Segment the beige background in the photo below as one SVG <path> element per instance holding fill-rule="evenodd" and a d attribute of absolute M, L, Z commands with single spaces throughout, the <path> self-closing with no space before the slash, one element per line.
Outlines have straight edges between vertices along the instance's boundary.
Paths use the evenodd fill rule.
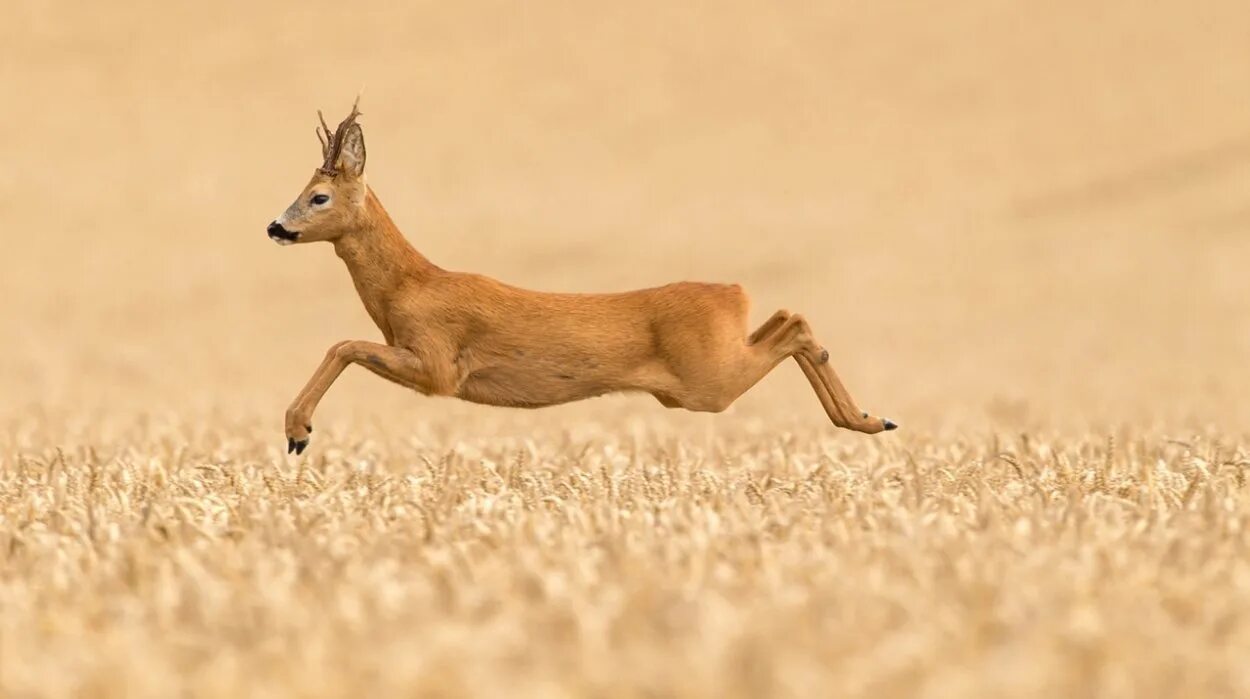
<path fill-rule="evenodd" d="M 1250 382 L 1250 199 L 1250 18 L 1243 3 L 957 3 L 939 10 L 900 3 L 647 5 L 397 3 L 355 8 L 342 4 L 17 3 L 1 31 L 8 126 L 1 130 L 0 225 L 4 239 L 2 382 L 5 408 L 139 400 L 153 406 L 205 405 L 279 414 L 331 342 L 376 336 L 339 262 L 325 245 L 282 250 L 266 239 L 262 227 L 289 203 L 317 163 L 315 108 L 337 120 L 362 84 L 371 183 L 413 243 L 438 263 L 545 290 L 615 290 L 687 279 L 740 281 L 753 293 L 756 319 L 782 306 L 809 314 L 859 401 L 919 429 L 985 424 L 985 419 L 1053 423 L 1153 419 L 1234 427 L 1250 413 L 1238 396 Z M 737 408 L 823 418 L 793 367 L 787 366 Z M 351 371 L 326 404 L 326 419 L 343 406 L 395 391 Z M 653 413 L 649 398 L 631 406 Z"/>

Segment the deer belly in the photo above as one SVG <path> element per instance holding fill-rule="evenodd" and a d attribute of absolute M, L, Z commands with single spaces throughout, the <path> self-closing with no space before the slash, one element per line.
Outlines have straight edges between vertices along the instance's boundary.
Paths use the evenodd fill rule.
<path fill-rule="evenodd" d="M 609 393 L 613 388 L 594 376 L 579 373 L 571 369 L 541 367 L 494 367 L 477 370 L 468 376 L 457 394 L 461 399 L 480 404 L 515 407 L 536 408 L 570 402 Z"/>

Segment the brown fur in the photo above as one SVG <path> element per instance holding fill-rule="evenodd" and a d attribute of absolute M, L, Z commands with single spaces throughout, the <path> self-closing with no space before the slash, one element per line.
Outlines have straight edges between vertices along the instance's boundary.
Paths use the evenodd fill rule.
<path fill-rule="evenodd" d="M 804 317 L 781 310 L 748 335 L 749 300 L 739 285 L 681 282 L 655 288 L 610 294 L 557 294 L 518 289 L 485 276 L 442 270 L 409 245 L 364 180 L 364 138 L 352 115 L 338 131 L 347 142 L 331 167 L 320 167 L 299 197 L 275 224 L 298 236 L 297 242 L 330 241 L 345 263 L 367 311 L 382 333 L 386 344 L 351 340 L 334 345 L 285 415 L 289 448 L 301 452 L 308 442 L 313 412 L 330 385 L 353 362 L 387 379 L 429 395 L 452 396 L 480 404 L 535 408 L 616 392 L 647 392 L 667 407 L 719 413 L 787 357 L 795 357 L 834 425 L 871 434 L 895 427 L 892 422 L 860 411 L 828 363 L 828 353 L 820 347 Z M 315 206 L 310 201 L 317 194 L 330 196 L 330 202 Z"/>

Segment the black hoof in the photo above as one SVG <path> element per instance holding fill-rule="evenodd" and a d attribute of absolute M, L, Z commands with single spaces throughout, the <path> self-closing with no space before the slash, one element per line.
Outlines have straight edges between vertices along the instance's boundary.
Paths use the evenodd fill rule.
<path fill-rule="evenodd" d="M 292 438 L 288 438 L 288 454 L 293 453 L 295 449 L 295 440 Z"/>
<path fill-rule="evenodd" d="M 300 455 L 305 449 L 309 445 L 309 440 L 296 441 L 294 447 L 296 455 Z"/>
<path fill-rule="evenodd" d="M 897 424 L 887 418 L 884 422 L 884 430 L 889 431 L 894 430 L 898 428 L 898 424 Z"/>

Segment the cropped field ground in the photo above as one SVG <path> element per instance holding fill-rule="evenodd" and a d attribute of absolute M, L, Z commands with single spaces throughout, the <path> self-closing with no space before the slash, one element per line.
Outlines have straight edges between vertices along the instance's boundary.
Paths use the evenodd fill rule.
<path fill-rule="evenodd" d="M 99 4 L 10 0 L 0 27 L 0 85 L 8 121 L 0 137 L 0 697 L 105 696 L 1244 696 L 1250 693 L 1250 567 L 1246 541 L 1250 401 L 1250 6 L 1243 2 L 948 2 L 938 14 L 907 3 L 689 4 L 328 3 Z M 277 248 L 263 233 L 319 163 L 314 110 L 337 120 L 362 84 L 369 181 L 407 236 L 436 263 L 550 291 L 614 291 L 686 279 L 741 282 L 753 295 L 757 323 L 781 306 L 806 315 L 860 404 L 903 423 L 900 431 L 871 438 L 831 429 L 796 366 L 786 364 L 721 416 L 666 411 L 649 398 L 617 397 L 530 413 L 421 398 L 349 369 L 319 407 L 310 452 L 286 455 L 282 411 L 333 342 L 378 337 L 329 247 Z"/>
<path fill-rule="evenodd" d="M 921 435 L 890 442 L 839 439 L 822 429 L 783 429 L 747 422 L 705 444 L 606 425 L 573 433 L 487 439 L 446 431 L 431 436 L 445 446 L 416 446 L 390 430 L 330 434 L 314 458 L 283 461 L 269 433 L 227 420 L 191 426 L 169 416 L 59 446 L 39 424 L 12 423 L 0 468 L 2 685 L 5 696 L 374 696 L 419 694 L 493 696 L 1244 696 L 1250 689 L 1244 653 L 1250 642 L 1247 453 L 1209 434 L 1176 441 L 1130 431 L 1110 436 L 992 435 L 938 439 Z"/>

